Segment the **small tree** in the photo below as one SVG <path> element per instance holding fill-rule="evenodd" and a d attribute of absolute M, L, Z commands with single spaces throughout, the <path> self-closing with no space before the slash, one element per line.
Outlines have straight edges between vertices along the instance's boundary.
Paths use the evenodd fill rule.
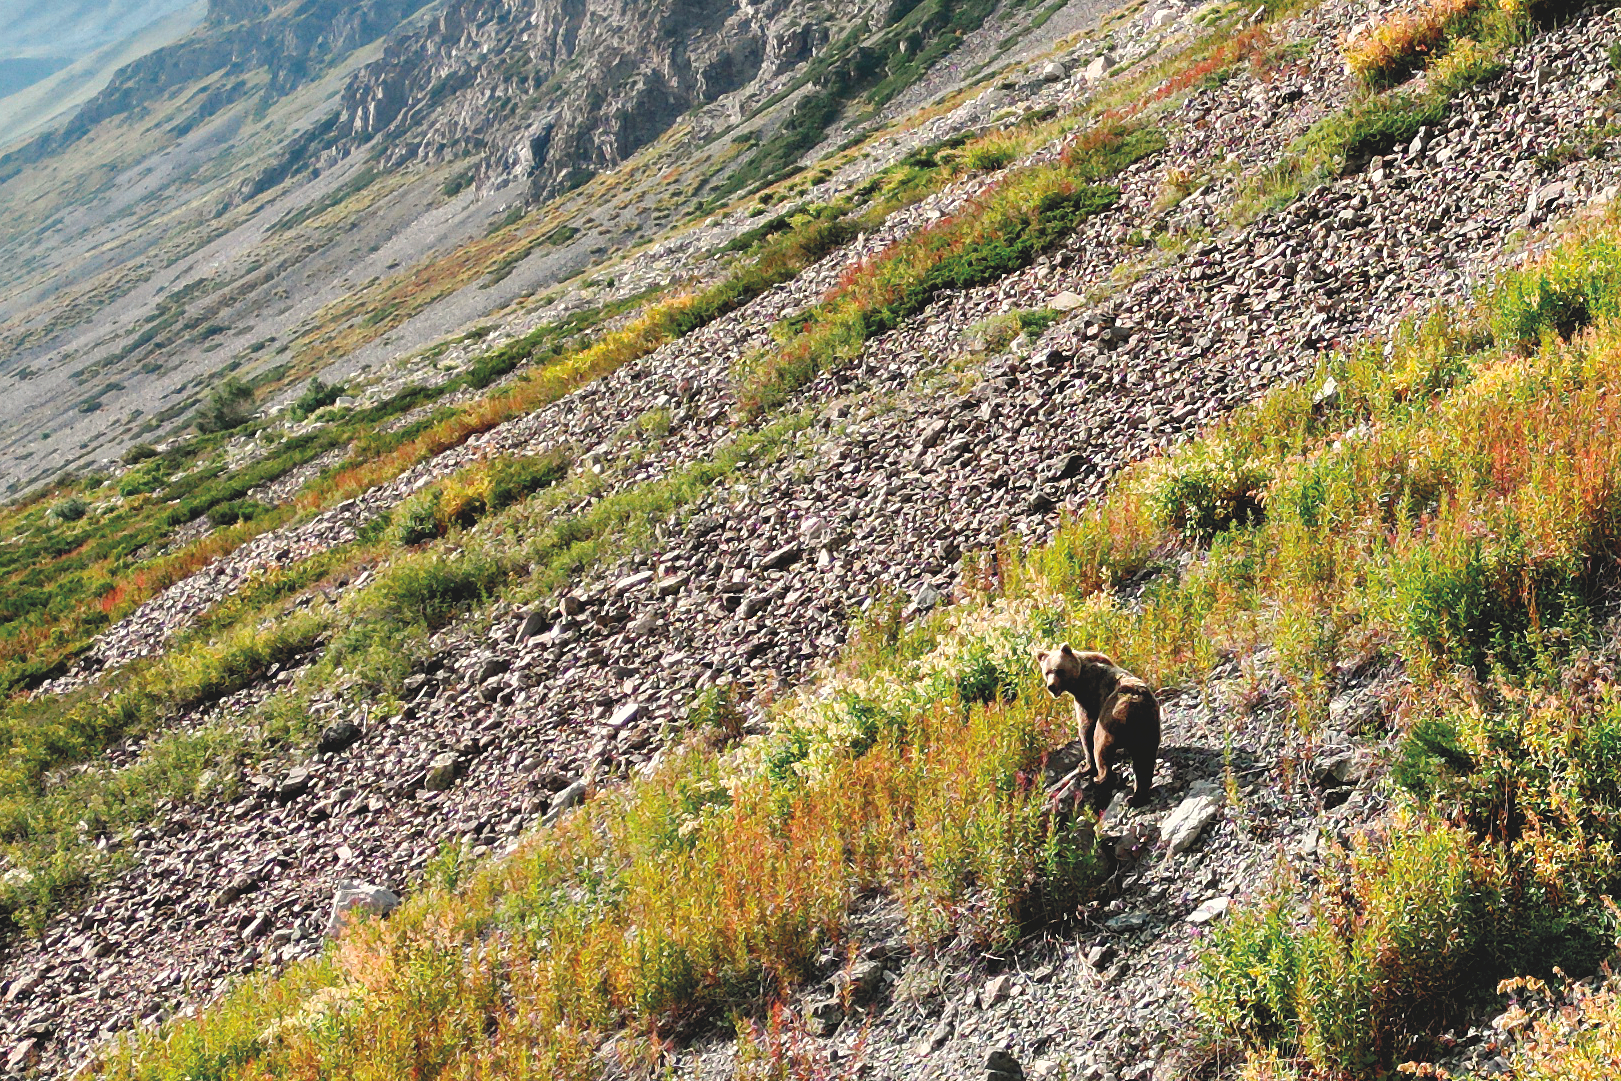
<path fill-rule="evenodd" d="M 245 423 L 251 412 L 254 401 L 253 389 L 236 377 L 231 376 L 215 389 L 195 424 L 199 432 L 206 434 L 231 430 Z"/>
<path fill-rule="evenodd" d="M 344 388 L 340 385 L 328 385 L 316 377 L 311 379 L 305 391 L 294 403 L 290 412 L 295 420 L 302 420 L 323 408 L 333 404 L 343 394 Z"/>

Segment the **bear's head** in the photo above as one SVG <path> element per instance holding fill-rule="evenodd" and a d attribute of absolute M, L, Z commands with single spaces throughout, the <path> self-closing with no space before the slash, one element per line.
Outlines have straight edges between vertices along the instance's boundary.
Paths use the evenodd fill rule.
<path fill-rule="evenodd" d="M 1080 658 L 1067 641 L 1055 650 L 1036 650 L 1035 659 L 1050 693 L 1056 698 L 1069 689 L 1072 681 L 1080 674 L 1082 667 Z"/>

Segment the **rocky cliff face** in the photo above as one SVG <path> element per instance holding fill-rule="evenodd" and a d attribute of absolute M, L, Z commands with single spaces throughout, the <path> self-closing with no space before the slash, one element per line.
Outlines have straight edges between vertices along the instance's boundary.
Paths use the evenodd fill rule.
<path fill-rule="evenodd" d="M 743 99 L 771 93 L 835 36 L 863 22 L 882 24 L 888 5 L 870 0 L 724 0 L 718 4 L 690 0 L 557 0 L 456 0 L 426 26 L 390 44 L 386 57 L 362 71 L 346 88 L 330 151 L 378 141 L 385 164 L 432 162 L 478 154 L 481 180 L 522 179 L 538 196 L 572 186 L 595 172 L 613 167 L 658 137 L 687 112 L 741 91 Z"/>

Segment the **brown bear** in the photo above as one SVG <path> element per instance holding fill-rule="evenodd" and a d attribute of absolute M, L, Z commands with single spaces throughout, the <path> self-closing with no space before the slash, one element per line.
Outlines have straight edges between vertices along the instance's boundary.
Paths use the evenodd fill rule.
<path fill-rule="evenodd" d="M 1094 770 L 1096 783 L 1104 786 L 1111 778 L 1110 752 L 1119 749 L 1129 753 L 1137 782 L 1130 803 L 1139 807 L 1148 801 L 1161 738 L 1160 706 L 1148 685 L 1100 652 L 1074 651 L 1068 642 L 1054 650 L 1037 650 L 1034 655 L 1050 693 L 1056 698 L 1068 691 L 1074 701 L 1083 752 L 1091 756 L 1082 762 L 1082 770 Z"/>

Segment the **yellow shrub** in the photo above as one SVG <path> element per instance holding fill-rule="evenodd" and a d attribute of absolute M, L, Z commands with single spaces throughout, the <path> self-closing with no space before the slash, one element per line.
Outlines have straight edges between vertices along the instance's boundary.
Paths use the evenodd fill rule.
<path fill-rule="evenodd" d="M 1345 54 L 1351 72 L 1368 85 L 1388 84 L 1425 65 L 1451 32 L 1478 7 L 1480 0 L 1431 0 L 1415 10 L 1393 13 L 1346 45 Z"/>

